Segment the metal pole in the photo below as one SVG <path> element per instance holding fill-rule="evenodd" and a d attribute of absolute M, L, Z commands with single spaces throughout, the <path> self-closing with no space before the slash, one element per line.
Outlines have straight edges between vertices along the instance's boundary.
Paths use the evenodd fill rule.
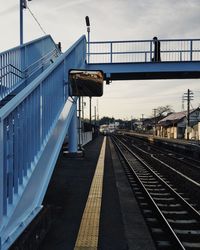
<path fill-rule="evenodd" d="M 81 123 L 82 125 L 81 118 L 81 97 L 79 97 L 79 150 L 81 150 L 81 126 L 82 128 Z"/>
<path fill-rule="evenodd" d="M 142 114 L 142 121 L 141 119 L 142 123 L 142 130 L 144 130 L 144 122 L 143 124 L 144 118 L 144 114 Z"/>
<path fill-rule="evenodd" d="M 23 9 L 24 7 L 23 6 L 24 0 L 20 0 L 20 45 L 23 45 Z"/>
<path fill-rule="evenodd" d="M 88 37 L 87 50 L 88 54 L 86 55 L 88 55 L 87 60 L 88 58 L 88 64 L 90 61 L 90 54 L 89 56 L 90 52 L 90 23 L 89 16 L 86 16 L 85 18 L 87 29 Z"/>
<path fill-rule="evenodd" d="M 188 88 L 187 93 L 184 93 L 183 100 L 187 100 L 187 117 L 186 132 L 187 132 L 186 135 L 186 139 L 189 140 L 189 132 L 188 132 L 190 125 L 190 101 L 193 100 L 193 92 L 189 89 Z"/>
<path fill-rule="evenodd" d="M 154 136 L 156 136 L 156 115 L 157 109 L 153 109 L 154 113 Z"/>
<path fill-rule="evenodd" d="M 84 123 L 84 98 L 82 96 L 82 119 Z"/>
<path fill-rule="evenodd" d="M 5 206 L 4 201 L 5 194 L 3 193 L 5 192 L 4 189 L 3 181 L 4 179 L 4 171 L 5 171 L 3 167 L 4 161 L 4 146 L 5 142 L 4 137 L 4 130 L 3 121 L 4 120 L 0 121 L 0 152 L 0 166 L 1 164 L 0 173 L 0 231 L 2 227 L 3 221 L 4 207 Z M 1 249 L 1 245 L 0 243 L 0 247 Z"/>
<path fill-rule="evenodd" d="M 191 39 L 190 44 L 190 60 L 192 61 L 193 60 L 192 56 L 193 48 L 193 41 Z"/>
<path fill-rule="evenodd" d="M 189 140 L 189 132 L 188 132 L 190 124 L 190 91 L 188 88 L 187 95 L 187 140 Z"/>
<path fill-rule="evenodd" d="M 133 130 L 133 125 L 132 127 L 133 124 L 132 123 L 133 117 L 131 115 L 131 130 Z"/>
<path fill-rule="evenodd" d="M 75 111 L 72 117 L 69 128 L 69 151 L 70 153 L 74 153 L 77 152 L 77 112 Z"/>
<path fill-rule="evenodd" d="M 94 112 L 95 122 L 95 127 L 96 125 L 96 105 L 94 108 Z"/>
<path fill-rule="evenodd" d="M 91 101 L 92 97 L 88 97 L 90 98 L 90 106 L 89 104 L 90 108 L 90 124 L 92 124 L 92 120 L 91 116 L 92 118 L 91 105 Z"/>
<path fill-rule="evenodd" d="M 90 63 L 90 27 L 87 27 L 88 39 L 88 63 Z"/>

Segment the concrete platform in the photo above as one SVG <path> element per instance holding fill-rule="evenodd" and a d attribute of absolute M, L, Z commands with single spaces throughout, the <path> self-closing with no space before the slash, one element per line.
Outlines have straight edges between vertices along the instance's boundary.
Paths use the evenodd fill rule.
<path fill-rule="evenodd" d="M 55 208 L 55 219 L 49 232 L 43 242 L 40 248 L 42 250 L 66 250 L 70 250 L 74 249 L 82 217 L 87 200 L 102 144 L 104 136 L 100 136 L 85 146 L 85 154 L 84 158 L 70 159 L 61 154 L 60 155 L 44 200 L 44 205 L 53 205 Z M 93 249 L 106 250 L 111 250 L 146 249 L 150 250 L 155 248 L 149 232 L 141 214 L 136 201 L 129 185 L 111 141 L 107 138 L 105 157 L 105 165 L 103 183 L 103 191 L 99 226 L 98 247 Z"/>
<path fill-rule="evenodd" d="M 195 159 L 200 160 L 200 142 L 198 141 L 189 140 L 181 139 L 175 139 L 163 138 L 158 136 L 154 136 L 149 134 L 136 133 L 131 131 L 124 131 L 121 133 L 125 134 L 138 138 L 149 141 L 151 141 L 151 143 L 155 143 L 155 145 L 161 145 L 165 147 L 178 153 L 183 153 L 184 151 L 185 155 L 186 155 L 190 157 L 194 157 Z"/>

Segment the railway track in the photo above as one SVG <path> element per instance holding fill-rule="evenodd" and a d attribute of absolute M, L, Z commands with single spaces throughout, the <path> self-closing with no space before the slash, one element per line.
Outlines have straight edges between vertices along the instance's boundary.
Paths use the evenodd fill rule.
<path fill-rule="evenodd" d="M 165 154 L 163 155 L 169 156 L 174 159 L 181 162 L 182 163 L 187 163 L 189 167 L 190 166 L 194 168 L 200 169 L 200 161 L 185 155 L 185 154 L 178 153 L 174 151 L 168 149 L 162 146 L 157 146 L 159 145 L 152 144 L 147 141 L 145 141 L 139 138 L 134 137 L 127 135 L 126 134 L 126 138 L 130 140 L 134 140 L 135 143 L 144 146 L 142 147 L 146 146 L 146 147 L 150 146 L 152 153 Z"/>
<path fill-rule="evenodd" d="M 188 180 L 195 181 L 193 182 L 197 184 L 195 185 L 200 187 L 200 162 L 196 160 L 188 158 L 180 154 L 178 154 L 173 152 L 151 144 L 128 136 L 125 136 L 121 137 L 123 141 L 129 144 L 133 149 L 133 146 L 136 150 L 140 150 L 144 152 L 152 158 L 156 159 L 167 166 L 172 169 L 176 172 L 181 174 L 179 175 L 185 176 Z"/>
<path fill-rule="evenodd" d="M 163 176 L 156 171 L 154 171 L 139 157 L 129 149 L 126 144 L 116 137 L 112 137 L 113 143 L 114 143 L 119 154 L 120 159 L 124 168 L 130 184 L 141 208 L 148 225 L 152 234 L 152 236 L 158 249 L 200 249 L 200 215 L 198 211 L 188 203 L 189 202 L 179 194 L 173 184 Z"/>

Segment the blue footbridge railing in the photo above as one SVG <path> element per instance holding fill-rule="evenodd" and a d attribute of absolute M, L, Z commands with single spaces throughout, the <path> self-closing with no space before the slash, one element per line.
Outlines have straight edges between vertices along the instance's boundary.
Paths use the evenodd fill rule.
<path fill-rule="evenodd" d="M 57 46 L 49 35 L 44 37 L 43 37 L 12 49 L 8 50 L 4 52 L 0 53 L 0 101 L 15 90 L 21 85 L 25 86 L 41 73 L 44 70 L 55 61 L 55 60 L 61 53 Z"/>
<path fill-rule="evenodd" d="M 89 42 L 89 53 L 87 53 L 87 61 L 92 64 L 97 63 L 135 63 L 152 62 L 152 58 L 154 57 L 154 44 L 153 40 L 131 40 L 127 41 L 103 41 Z M 160 53 L 162 62 L 172 62 L 195 61 L 200 60 L 200 39 L 170 39 L 166 40 L 162 39 L 163 40 L 159 40 L 160 44 Z"/>
<path fill-rule="evenodd" d="M 84 68 L 86 59 L 86 40 L 84 35 L 68 50 L 64 53 L 60 54 L 55 43 L 50 36 L 45 37 L 17 48 L 0 54 L 2 73 L 0 86 L 9 90 L 1 93 L 1 99 L 12 89 L 13 90 L 20 82 L 24 78 L 34 76 L 30 81 L 16 96 L 0 109 L 0 249 L 7 249 L 16 239 L 42 208 L 41 204 L 43 199 L 65 136 L 69 128 L 72 119 L 76 114 L 76 99 L 69 98 L 68 89 L 68 71 L 72 68 Z"/>
<path fill-rule="evenodd" d="M 91 70 L 98 69 L 104 71 L 104 78 L 107 83 L 116 80 L 126 80 L 171 79 L 185 79 L 200 78 L 200 39 L 173 39 L 165 40 L 143 40 L 121 41 L 100 41 L 87 43 L 88 52 L 87 53 L 87 58 L 88 68 Z"/>

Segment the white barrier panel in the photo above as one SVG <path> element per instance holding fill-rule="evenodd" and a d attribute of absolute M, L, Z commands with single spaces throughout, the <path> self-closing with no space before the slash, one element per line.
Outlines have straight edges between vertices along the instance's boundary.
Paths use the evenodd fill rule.
<path fill-rule="evenodd" d="M 92 131 L 87 132 L 81 133 L 81 139 L 80 137 L 81 141 L 81 145 L 83 146 L 87 144 L 88 142 L 92 141 Z"/>

